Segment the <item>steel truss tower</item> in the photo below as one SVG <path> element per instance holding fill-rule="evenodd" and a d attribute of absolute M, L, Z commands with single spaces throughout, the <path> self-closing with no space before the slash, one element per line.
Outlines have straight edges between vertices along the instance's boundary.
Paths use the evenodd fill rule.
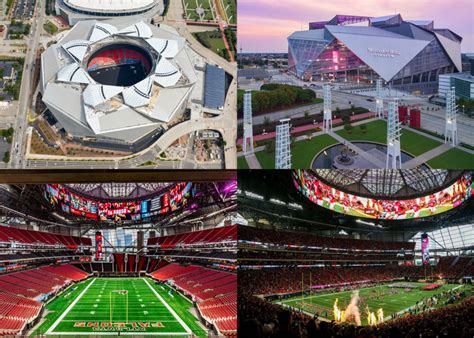
<path fill-rule="evenodd" d="M 243 131 L 244 131 L 243 138 L 242 149 L 244 155 L 250 154 L 254 152 L 253 139 L 253 135 L 252 112 L 252 102 L 251 104 L 252 97 L 251 90 L 246 90 L 244 94 L 243 108 L 244 112 Z"/>
<path fill-rule="evenodd" d="M 275 169 L 291 169 L 291 165 L 290 132 L 290 127 L 289 123 L 290 119 L 280 119 L 281 124 L 276 126 L 276 138 L 275 161 Z"/>
<path fill-rule="evenodd" d="M 387 127 L 387 152 L 386 169 L 392 169 L 401 168 L 401 159 L 400 142 L 401 130 L 398 113 L 398 101 L 399 100 L 395 99 L 389 102 L 388 118 Z"/>
<path fill-rule="evenodd" d="M 455 88 L 453 87 L 447 91 L 446 96 L 446 120 L 445 139 L 445 143 L 450 143 L 454 147 L 458 145 L 457 121 L 457 117 L 456 116 L 457 112 L 457 108 L 455 100 Z"/>
<path fill-rule="evenodd" d="M 331 92 L 331 88 L 329 84 L 324 84 L 323 87 L 323 97 L 324 101 L 323 116 L 323 131 L 332 131 L 332 106 L 331 102 L 332 98 Z"/>
<path fill-rule="evenodd" d="M 376 82 L 376 103 L 375 116 L 378 118 L 384 118 L 383 106 L 382 89 L 382 79 L 377 79 Z"/>

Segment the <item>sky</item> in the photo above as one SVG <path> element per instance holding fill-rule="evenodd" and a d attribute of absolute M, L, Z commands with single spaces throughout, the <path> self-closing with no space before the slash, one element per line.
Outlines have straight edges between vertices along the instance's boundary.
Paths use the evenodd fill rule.
<path fill-rule="evenodd" d="M 293 31 L 308 30 L 308 22 L 329 20 L 337 14 L 369 16 L 381 16 L 400 13 L 405 20 L 422 19 L 432 19 L 436 28 L 448 28 L 464 38 L 461 47 L 463 52 L 474 52 L 474 0 L 238 0 L 238 48 L 244 52 L 287 52 L 287 38 Z"/>

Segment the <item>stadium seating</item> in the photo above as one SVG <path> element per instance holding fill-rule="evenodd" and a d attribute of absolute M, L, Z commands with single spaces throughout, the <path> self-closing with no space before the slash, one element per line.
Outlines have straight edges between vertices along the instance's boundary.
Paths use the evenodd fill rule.
<path fill-rule="evenodd" d="M 176 235 L 157 237 L 148 239 L 148 246 L 157 246 L 161 248 L 170 248 L 188 246 L 207 245 L 217 243 L 224 243 L 230 241 L 237 241 L 237 225 L 233 225 L 231 226 L 184 233 Z"/>
<path fill-rule="evenodd" d="M 0 290 L 0 335 L 14 335 L 20 333 L 27 323 L 36 318 L 41 310 L 42 305 L 40 302 L 23 297 L 8 293 L 2 292 Z"/>
<path fill-rule="evenodd" d="M 340 251 L 350 251 L 352 250 L 377 252 L 390 251 L 413 251 L 415 247 L 415 242 L 398 242 L 367 240 L 362 240 L 349 238 L 331 237 L 326 237 L 305 233 L 281 231 L 277 231 L 261 229 L 246 226 L 239 229 L 239 240 L 266 243 L 276 244 L 284 246 L 295 246 L 318 248 L 323 248 L 327 250 L 336 249 Z"/>
<path fill-rule="evenodd" d="M 164 281 L 169 281 L 184 293 L 190 295 L 197 305 L 202 317 L 215 326 L 218 331 L 222 334 L 228 336 L 236 335 L 237 331 L 237 275 L 232 273 L 207 268 L 195 265 L 190 265 L 184 266 L 173 263 L 158 269 L 150 274 L 153 278 Z"/>
<path fill-rule="evenodd" d="M 31 230 L 27 230 L 4 226 L 0 226 L 0 242 L 9 243 L 14 242 L 26 245 L 56 246 L 77 247 L 78 245 L 91 246 L 92 243 L 90 238 L 56 234 Z"/>
<path fill-rule="evenodd" d="M 0 276 L 0 292 L 6 292 L 32 298 L 45 294 L 53 292 L 67 284 L 69 280 L 77 281 L 87 277 L 87 273 L 69 264 L 56 266 L 46 266 L 35 269 L 17 272 L 6 275 Z"/>
<path fill-rule="evenodd" d="M 141 62 L 144 66 L 146 70 L 150 70 L 150 64 L 143 54 L 137 51 L 129 49 L 123 48 L 116 48 L 118 49 L 113 49 L 102 51 L 96 54 L 90 62 L 89 61 L 88 68 L 89 70 L 93 70 L 99 68 L 117 65 L 126 64 L 131 64 Z"/>

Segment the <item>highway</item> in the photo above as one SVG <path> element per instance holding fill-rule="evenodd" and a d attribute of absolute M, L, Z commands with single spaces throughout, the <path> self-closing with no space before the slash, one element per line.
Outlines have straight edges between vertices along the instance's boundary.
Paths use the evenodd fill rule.
<path fill-rule="evenodd" d="M 45 4 L 45 0 L 39 0 L 36 4 L 36 9 L 32 21 L 30 35 L 27 40 L 27 44 L 28 48 L 26 53 L 20 92 L 19 99 L 19 108 L 16 121 L 15 132 L 12 144 L 11 160 L 9 164 L 9 168 L 22 168 L 26 166 L 23 156 L 25 151 L 26 131 L 28 127 L 27 115 L 28 113 L 29 101 L 32 88 L 32 80 L 34 72 L 35 61 L 35 57 L 43 27 Z"/>

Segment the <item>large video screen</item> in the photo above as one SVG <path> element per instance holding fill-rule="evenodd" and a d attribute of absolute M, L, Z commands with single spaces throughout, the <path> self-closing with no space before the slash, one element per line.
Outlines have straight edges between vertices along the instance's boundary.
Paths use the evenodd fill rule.
<path fill-rule="evenodd" d="M 376 199 L 358 196 L 341 191 L 324 183 L 314 176 L 313 172 L 302 170 L 295 170 L 293 173 L 293 181 L 297 189 L 312 202 L 321 206 L 337 212 L 353 216 L 378 219 L 396 220 L 417 218 L 431 216 L 455 208 L 461 204 L 474 194 L 474 183 L 470 174 L 466 174 L 448 187 L 436 193 L 414 199 L 398 200 L 390 200 Z"/>
<path fill-rule="evenodd" d="M 192 182 L 181 182 L 174 185 L 167 190 L 158 195 L 142 200 L 120 201 L 95 200 L 88 198 L 82 197 L 71 191 L 66 186 L 59 184 L 46 184 L 44 193 L 45 197 L 51 205 L 58 207 L 64 213 L 83 217 L 95 220 L 118 222 L 126 220 L 132 220 L 136 221 L 146 219 L 154 216 L 167 214 L 187 206 L 189 198 L 193 196 L 195 192 L 194 186 Z"/>

